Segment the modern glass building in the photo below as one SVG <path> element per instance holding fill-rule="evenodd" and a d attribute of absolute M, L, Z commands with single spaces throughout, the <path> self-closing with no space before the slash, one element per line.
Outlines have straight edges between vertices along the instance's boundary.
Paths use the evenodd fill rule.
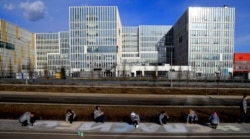
<path fill-rule="evenodd" d="M 149 25 L 143 25 L 139 26 L 139 49 L 140 55 L 139 53 L 140 59 L 140 64 L 143 65 L 156 65 L 160 62 L 159 59 L 158 51 L 162 49 L 163 46 L 164 48 L 164 37 L 167 32 L 171 29 L 171 26 Z M 165 55 L 160 55 L 163 57 L 165 57 Z"/>
<path fill-rule="evenodd" d="M 233 68 L 234 41 L 235 14 L 235 8 L 225 6 L 223 7 L 189 7 L 182 16 L 178 20 L 173 27 L 173 40 L 175 60 L 175 65 L 187 65 L 191 66 L 193 71 L 203 73 L 207 76 L 214 76 L 215 73 L 225 76 L 229 74 L 228 70 Z"/>
<path fill-rule="evenodd" d="M 49 53 L 47 54 L 48 62 L 48 69 L 52 70 L 54 74 L 56 72 L 61 72 L 61 69 L 64 68 L 66 72 L 66 75 L 69 76 L 70 74 L 70 54 L 69 37 L 69 32 L 65 32 L 67 31 L 63 32 L 59 32 L 59 53 Z"/>
<path fill-rule="evenodd" d="M 122 60 L 121 64 L 124 65 L 138 65 L 140 64 L 139 49 L 139 32 L 138 34 L 139 28 L 137 27 L 123 27 L 122 40 Z"/>
<path fill-rule="evenodd" d="M 39 72 L 43 73 L 45 69 L 49 69 L 53 73 L 62 67 L 65 67 L 68 75 L 71 73 L 78 73 L 96 71 L 104 72 L 114 70 L 117 66 L 130 65 L 128 66 L 161 65 L 167 64 L 183 66 L 191 66 L 192 70 L 207 76 L 214 76 L 216 73 L 220 75 L 228 75 L 233 67 L 234 39 L 235 9 L 230 7 L 189 7 L 179 19 L 174 26 L 162 25 L 140 25 L 137 27 L 122 27 L 121 21 L 117 7 L 113 6 L 73 6 L 69 8 L 69 32 L 49 33 L 39 33 L 36 35 L 37 57 L 37 68 Z"/>
<path fill-rule="evenodd" d="M 35 49 L 35 38 L 33 33 L 17 26 L 13 24 L 9 23 L 4 20 L 0 19 L 0 77 L 12 76 L 13 77 L 15 72 L 16 73 L 29 72 L 32 70 L 34 71 L 35 67 L 36 58 Z"/>
<path fill-rule="evenodd" d="M 59 46 L 59 33 L 37 33 L 36 36 L 36 48 L 37 64 L 37 69 L 38 75 L 42 76 L 46 73 L 44 72 L 48 72 L 49 75 L 53 75 L 56 71 L 57 70 L 53 68 L 56 66 L 52 66 L 55 64 L 50 63 L 50 66 L 48 62 L 48 57 L 49 53 L 57 53 L 57 55 L 60 51 Z"/>
<path fill-rule="evenodd" d="M 122 27 L 120 18 L 118 8 L 114 6 L 74 6 L 69 8 L 69 28 L 70 50 L 71 68 L 72 72 L 90 71 L 101 70 L 101 71 L 110 70 L 120 63 L 120 59 L 122 55 Z"/>
<path fill-rule="evenodd" d="M 155 65 L 162 64 L 166 63 L 166 53 L 165 38 L 165 34 L 170 30 L 171 26 L 167 26 L 151 25 L 142 25 L 144 26 L 134 27 L 123 27 L 123 33 L 122 40 L 123 38 L 122 50 L 123 52 L 122 57 L 123 63 L 121 64 L 128 65 Z"/>

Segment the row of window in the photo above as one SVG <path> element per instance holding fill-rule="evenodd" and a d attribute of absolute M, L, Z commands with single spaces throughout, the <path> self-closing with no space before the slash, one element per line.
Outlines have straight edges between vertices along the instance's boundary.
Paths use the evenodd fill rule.
<path fill-rule="evenodd" d="M 192 23 L 191 25 L 191 29 L 207 30 L 233 30 L 234 28 L 234 24 L 230 23 L 206 23 L 202 22 L 204 23 Z"/>
<path fill-rule="evenodd" d="M 139 51 L 138 48 L 133 47 L 131 48 L 125 48 L 121 51 L 126 52 L 138 52 Z"/>
<path fill-rule="evenodd" d="M 61 66 L 66 65 L 70 65 L 70 61 L 68 60 L 49 60 L 48 63 L 49 66 L 55 66 L 56 65 Z"/>
<path fill-rule="evenodd" d="M 232 37 L 234 36 L 233 31 L 216 31 L 200 30 L 191 30 L 190 33 L 192 37 L 194 36 L 201 37 L 205 36 L 205 37 L 209 36 L 209 38 L 214 37 Z"/>
<path fill-rule="evenodd" d="M 214 69 L 216 68 L 218 71 L 218 69 L 222 69 L 224 67 L 231 68 L 233 64 L 231 63 L 233 62 L 225 61 L 220 62 L 210 61 L 192 61 L 191 64 L 192 67 L 205 67 L 205 69 L 206 71 L 206 68 L 211 67 Z"/>
<path fill-rule="evenodd" d="M 42 39 L 40 40 L 48 40 L 52 39 L 53 40 L 57 40 L 58 38 L 58 33 L 44 33 L 40 34 L 36 34 L 36 39 L 38 40 Z"/>
<path fill-rule="evenodd" d="M 92 63 L 78 62 L 71 62 L 72 68 L 101 68 L 108 69 L 114 66 L 114 63 L 112 62 L 108 62 L 96 63 Z"/>
<path fill-rule="evenodd" d="M 190 55 L 190 59 L 193 60 L 208 60 L 219 61 L 220 59 L 220 54 L 198 54 L 200 53 L 196 54 Z M 232 54 L 223 54 L 222 60 L 232 60 L 233 57 Z"/>
<path fill-rule="evenodd" d="M 192 38 L 194 39 L 190 39 L 190 43 L 193 44 L 213 44 L 228 45 L 233 46 L 233 39 L 223 38 L 208 38 L 210 39 L 204 38 Z"/>
<path fill-rule="evenodd" d="M 92 21 L 98 21 L 96 20 L 103 21 L 112 21 L 116 20 L 116 18 L 117 8 L 115 7 L 70 7 L 70 11 L 69 15 L 70 17 L 70 21 L 85 21 L 83 20 Z"/>
<path fill-rule="evenodd" d="M 222 49 L 215 48 L 216 49 L 211 49 L 207 47 L 208 48 L 193 48 L 189 50 L 192 52 L 196 52 L 203 53 L 201 52 L 215 53 L 222 52 L 223 49 L 224 54 L 225 53 L 233 53 L 233 49 L 226 48 Z"/>
<path fill-rule="evenodd" d="M 101 30 L 72 30 L 71 33 L 71 37 L 98 37 L 96 36 L 103 37 L 108 37 L 106 36 L 112 37 L 116 37 L 117 35 L 116 31 L 115 29 L 111 29 L 107 30 L 108 29 L 103 29 Z"/>
<path fill-rule="evenodd" d="M 90 61 L 95 60 L 104 60 L 102 61 L 109 60 L 116 60 L 116 54 L 111 54 L 97 55 L 90 55 L 76 54 L 71 54 L 71 59 L 74 60 L 92 60 Z"/>
<path fill-rule="evenodd" d="M 134 57 L 139 57 L 139 54 L 137 53 L 135 54 L 122 54 L 122 57 L 126 58 L 125 57 L 131 58 Z"/>
<path fill-rule="evenodd" d="M 229 22 L 234 20 L 234 16 L 235 12 L 234 8 L 203 8 L 199 8 L 195 7 L 197 8 L 190 8 L 190 9 L 189 13 L 193 22 Z"/>
<path fill-rule="evenodd" d="M 117 22 L 113 21 L 107 21 L 91 22 L 87 22 L 84 21 L 80 22 L 71 22 L 70 25 L 70 29 L 72 30 L 79 29 L 83 30 L 81 29 L 89 29 L 93 30 L 102 29 L 116 29 L 117 27 Z"/>
<path fill-rule="evenodd" d="M 87 45 L 85 44 L 90 45 L 115 45 L 117 44 L 117 40 L 114 36 L 114 38 L 107 37 L 109 38 L 105 37 L 106 38 L 102 37 L 104 38 L 90 38 L 86 39 L 82 38 L 76 38 L 71 40 L 71 44 L 74 45 Z"/>
<path fill-rule="evenodd" d="M 3 48 L 11 50 L 15 50 L 15 45 L 11 43 L 0 41 L 0 48 Z"/>

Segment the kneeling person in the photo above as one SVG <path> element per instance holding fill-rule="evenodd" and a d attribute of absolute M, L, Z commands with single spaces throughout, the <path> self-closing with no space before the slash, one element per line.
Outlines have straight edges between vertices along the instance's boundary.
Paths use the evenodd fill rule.
<path fill-rule="evenodd" d="M 70 109 L 68 109 L 66 115 L 66 119 L 65 117 L 66 122 L 70 122 L 71 123 L 75 120 L 76 116 L 76 113 Z"/>
<path fill-rule="evenodd" d="M 209 118 L 209 122 L 210 122 L 212 128 L 216 129 L 220 122 L 219 116 L 218 116 L 216 112 L 213 112 Z"/>
<path fill-rule="evenodd" d="M 132 123 L 133 125 L 134 123 L 135 128 L 138 128 L 139 127 L 140 119 L 139 115 L 137 113 L 133 112 L 131 112 L 130 116 Z"/>
<path fill-rule="evenodd" d="M 93 113 L 93 117 L 95 121 L 95 122 L 99 122 L 104 123 L 104 117 L 105 119 L 104 114 L 104 112 L 102 112 L 100 106 L 96 106 L 96 107 Z"/>
<path fill-rule="evenodd" d="M 20 122 L 22 126 L 32 125 L 33 126 L 34 121 L 35 123 L 35 114 L 32 112 L 26 112 L 19 117 L 19 122 Z"/>

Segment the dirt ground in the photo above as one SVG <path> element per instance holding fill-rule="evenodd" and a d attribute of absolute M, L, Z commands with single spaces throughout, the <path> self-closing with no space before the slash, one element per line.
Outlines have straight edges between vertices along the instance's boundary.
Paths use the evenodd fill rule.
<path fill-rule="evenodd" d="M 142 86 L 144 87 L 138 86 L 65 86 L 61 86 L 45 85 L 47 86 L 32 85 L 24 86 L 26 85 L 19 86 L 21 85 L 0 85 L 0 90 L 3 91 L 11 91 L 32 92 L 50 92 L 71 93 L 93 93 L 114 94 L 156 94 L 154 95 L 160 94 L 173 95 L 171 94 L 178 95 L 209 95 L 236 95 L 249 94 L 250 92 L 250 88 L 206 88 L 184 87 L 176 87 L 172 88 L 168 87 L 152 87 Z"/>
<path fill-rule="evenodd" d="M 177 88 L 163 87 L 151 87 L 143 86 L 145 87 L 133 86 L 102 86 L 104 87 L 96 86 L 87 87 L 85 86 L 58 86 L 48 85 L 44 86 L 34 85 L 0 85 L 0 90 L 3 91 L 40 92 L 46 92 L 77 93 L 87 93 L 120 94 L 150 94 L 183 95 L 236 95 L 249 94 L 249 88 L 195 88 L 181 87 Z M 127 121 L 130 112 L 134 111 L 138 112 L 141 116 L 142 121 L 153 122 L 157 122 L 157 116 L 160 111 L 165 110 L 169 114 L 170 118 L 170 122 L 185 122 L 185 118 L 188 111 L 191 108 L 197 111 L 200 121 L 206 121 L 209 116 L 213 111 L 217 111 L 221 118 L 221 122 L 237 122 L 238 120 L 240 111 L 239 108 L 232 108 L 228 107 L 222 108 L 208 107 L 204 108 L 181 107 L 141 107 L 115 106 L 102 106 L 106 116 L 106 121 Z M 25 104 L 0 104 L 0 118 L 17 119 L 23 112 L 28 111 L 32 111 L 36 113 L 39 118 L 46 119 L 52 119 L 63 120 L 67 109 L 71 108 L 76 111 L 78 116 L 78 120 L 83 120 L 87 121 L 92 120 L 91 114 L 95 106 L 89 105 L 59 105 Z"/>

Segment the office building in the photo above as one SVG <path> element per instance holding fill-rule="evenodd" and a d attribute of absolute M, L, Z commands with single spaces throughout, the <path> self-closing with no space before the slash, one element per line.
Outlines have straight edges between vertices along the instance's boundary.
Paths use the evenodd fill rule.
<path fill-rule="evenodd" d="M 138 27 L 123 27 L 123 34 L 122 38 L 123 40 L 122 47 L 122 57 L 123 63 L 121 64 L 130 65 L 157 65 L 166 63 L 166 47 L 164 43 L 165 43 L 165 35 L 169 30 L 172 26 L 156 25 L 141 25 Z"/>
<path fill-rule="evenodd" d="M 0 77 L 15 77 L 17 72 L 18 73 L 26 73 L 30 74 L 31 77 L 35 70 L 36 57 L 35 50 L 35 40 L 34 33 L 10 23 L 6 21 L 1 19 L 0 22 L 0 72 Z M 29 78 L 28 76 L 24 78 Z"/>
<path fill-rule="evenodd" d="M 225 6 L 223 7 L 189 7 L 185 12 L 179 19 L 175 24 L 172 29 L 173 31 L 173 35 L 172 39 L 174 48 L 174 63 L 177 65 L 188 65 L 192 67 L 192 71 L 195 71 L 202 74 L 206 76 L 214 76 L 214 74 L 225 77 L 229 75 L 229 70 L 233 68 L 234 41 L 235 12 L 235 8 Z"/>
<path fill-rule="evenodd" d="M 90 72 L 95 71 L 107 71 L 112 70 L 115 66 L 120 64 L 120 59 L 122 55 L 122 27 L 120 18 L 118 8 L 114 6 L 73 6 L 69 8 L 69 18 L 70 23 L 69 36 L 70 41 L 71 72 L 82 72 L 86 71 Z"/>
<path fill-rule="evenodd" d="M 50 69 L 50 72 L 48 73 L 60 73 L 63 68 L 65 71 L 66 76 L 70 76 L 70 54 L 69 37 L 69 32 L 65 31 L 66 32 L 59 32 L 58 37 L 59 53 L 48 53 L 47 56 L 48 65 L 48 69 Z"/>
<path fill-rule="evenodd" d="M 138 27 L 123 27 L 122 30 L 123 30 L 122 37 L 122 55 L 121 60 L 122 58 L 121 65 L 140 65 L 139 47 L 139 38 Z"/>
<path fill-rule="evenodd" d="M 58 69 L 56 69 L 61 67 L 57 67 L 53 66 L 55 64 L 49 63 L 48 62 L 48 56 L 50 56 L 50 53 L 54 54 L 56 53 L 57 55 L 60 51 L 59 46 L 59 33 L 36 33 L 36 49 L 37 67 L 37 71 L 39 76 L 45 76 L 43 75 L 50 76 L 54 76 Z"/>
<path fill-rule="evenodd" d="M 238 77 L 241 79 L 250 79 L 250 53 L 235 53 L 234 56 L 234 63 L 233 76 Z"/>
<path fill-rule="evenodd" d="M 134 66 L 153 66 L 166 64 L 180 66 L 191 66 L 191 70 L 206 76 L 213 76 L 216 74 L 220 76 L 228 76 L 232 71 L 233 65 L 234 41 L 235 8 L 230 7 L 189 7 L 173 26 L 163 25 L 140 25 L 137 27 L 122 27 L 122 23 L 116 6 L 73 6 L 69 8 L 69 31 L 53 33 L 37 33 L 34 38 L 33 33 L 25 30 L 1 20 L 1 61 L 3 74 L 7 75 L 8 67 L 12 70 L 13 67 L 14 72 L 20 72 L 25 69 L 31 69 L 28 65 L 34 64 L 39 75 L 48 74 L 54 76 L 62 67 L 66 69 L 66 73 L 69 77 L 75 73 L 98 71 L 102 74 L 106 72 L 120 72 L 115 68 L 118 66 L 122 69 L 128 69 L 125 65 Z M 135 70 L 133 70 L 134 75 L 138 75 Z M 127 75 L 132 71 L 126 71 Z M 114 73 L 116 76 L 120 73 Z"/>
<path fill-rule="evenodd" d="M 139 42 L 140 62 L 141 65 L 158 65 L 159 63 L 164 64 L 163 62 L 166 62 L 165 57 L 166 59 L 166 49 L 164 45 L 165 39 L 164 37 L 167 32 L 171 29 L 171 26 L 149 25 L 140 25 L 139 28 Z"/>

